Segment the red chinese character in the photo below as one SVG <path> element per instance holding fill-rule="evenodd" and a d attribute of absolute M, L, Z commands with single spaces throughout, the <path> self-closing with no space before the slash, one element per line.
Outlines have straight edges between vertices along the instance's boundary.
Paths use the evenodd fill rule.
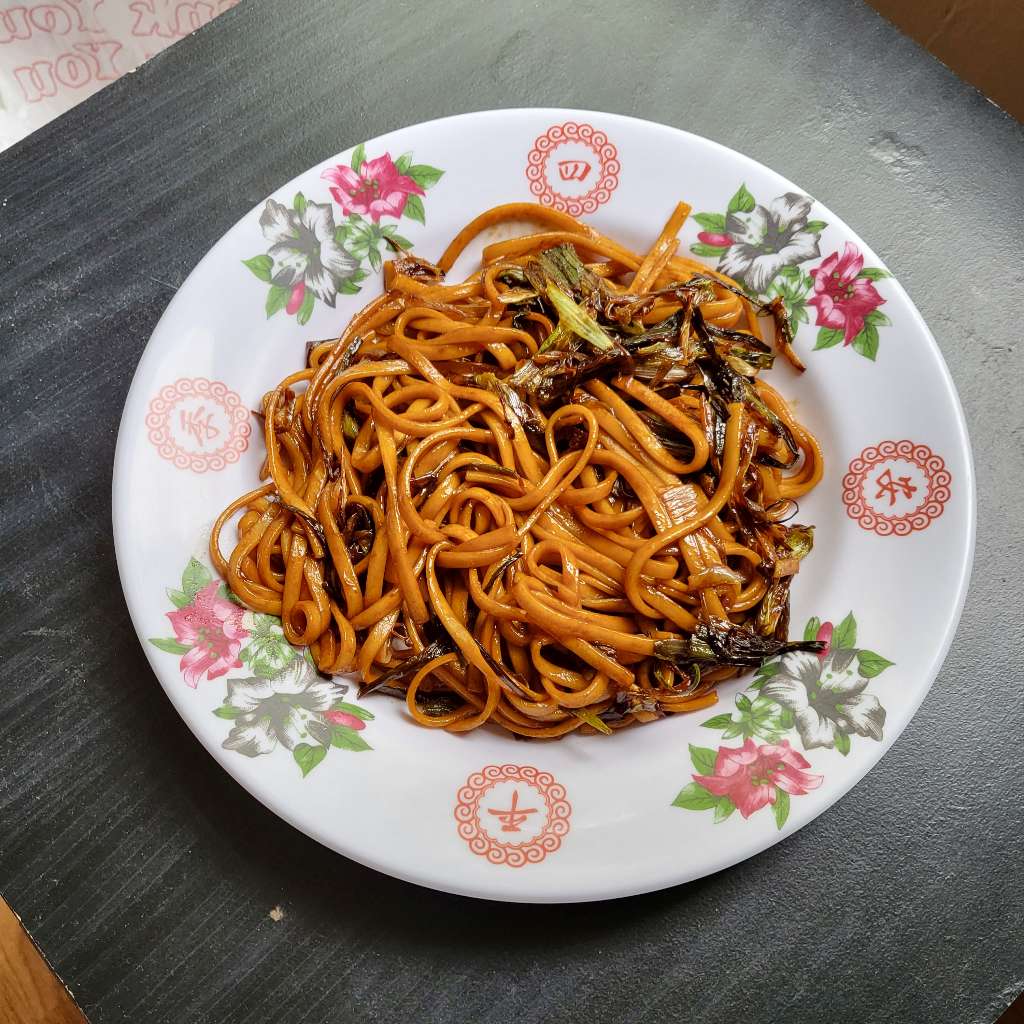
<path fill-rule="evenodd" d="M 214 413 L 205 414 L 205 407 L 201 406 L 191 412 L 180 410 L 180 424 L 183 431 L 192 435 L 200 447 L 204 446 L 206 441 L 218 437 L 219 431 L 212 423 Z"/>
<path fill-rule="evenodd" d="M 559 177 L 564 181 L 584 181 L 589 174 L 592 166 L 587 162 L 582 160 L 564 160 L 558 162 Z"/>
<path fill-rule="evenodd" d="M 898 496 L 896 491 L 901 491 L 904 497 L 908 499 L 916 492 L 917 487 L 911 484 L 911 477 L 907 475 L 894 478 L 889 467 L 875 480 L 879 488 L 875 496 L 876 500 L 882 498 L 883 495 L 888 495 L 890 507 L 894 505 Z"/>
<path fill-rule="evenodd" d="M 502 822 L 501 832 L 520 832 L 520 826 L 527 820 L 527 816 L 536 812 L 537 808 L 527 808 L 519 809 L 518 804 L 518 790 L 513 790 L 510 809 L 502 810 L 488 808 L 489 813 L 499 818 Z"/>

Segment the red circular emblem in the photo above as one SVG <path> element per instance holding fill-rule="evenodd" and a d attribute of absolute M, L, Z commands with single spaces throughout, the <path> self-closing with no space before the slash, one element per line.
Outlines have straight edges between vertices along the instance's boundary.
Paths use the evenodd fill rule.
<path fill-rule="evenodd" d="M 883 536 L 905 536 L 916 530 L 923 530 L 941 515 L 950 496 L 951 475 L 941 457 L 934 454 L 928 446 L 907 440 L 897 441 L 884 441 L 864 449 L 850 464 L 842 482 L 842 497 L 848 513 L 862 528 Z"/>
<path fill-rule="evenodd" d="M 203 378 L 183 379 L 162 388 L 150 402 L 146 422 L 149 438 L 162 458 L 172 462 L 178 469 L 190 469 L 195 472 L 218 471 L 237 461 L 248 446 L 251 429 L 248 412 L 238 395 L 221 383 Z"/>
<path fill-rule="evenodd" d="M 518 867 L 539 862 L 559 848 L 570 827 L 571 806 L 566 797 L 566 790 L 551 774 L 530 766 L 490 765 L 471 775 L 458 791 L 454 814 L 459 835 L 467 842 L 471 851 L 494 864 Z"/>
<path fill-rule="evenodd" d="M 550 128 L 536 139 L 528 157 L 526 172 L 531 191 L 539 202 L 576 217 L 594 212 L 601 204 L 606 203 L 617 186 L 620 167 L 617 150 L 605 133 L 589 125 L 570 121 Z"/>

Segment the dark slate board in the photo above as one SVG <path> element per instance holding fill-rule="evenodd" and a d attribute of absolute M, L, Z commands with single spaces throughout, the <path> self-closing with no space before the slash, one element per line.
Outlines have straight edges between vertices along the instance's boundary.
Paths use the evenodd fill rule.
<path fill-rule="evenodd" d="M 356 4 L 326 0 L 249 0 L 0 157 L 0 334 L 3 340 L 3 684 L 0 690 L 0 886 L 95 1022 L 426 1021 L 518 1022 L 721 1021 L 991 1022 L 1024 985 L 1024 858 L 1021 550 L 1024 346 L 1021 342 L 1022 128 L 858 2 L 538 3 Z M 118 417 L 139 353 L 176 286 L 225 229 L 276 186 L 328 154 L 394 127 L 470 108 L 559 104 L 639 115 L 708 135 L 776 167 L 849 220 L 889 263 L 931 324 L 961 391 L 976 448 L 981 510 L 974 584 L 957 640 L 932 694 L 895 748 L 854 792 L 795 837 L 739 867 L 672 891 L 601 905 L 538 908 L 480 903 L 417 889 L 348 863 L 276 820 L 214 765 L 174 713 L 151 674 L 129 623 L 113 559 L 108 491 Z"/>

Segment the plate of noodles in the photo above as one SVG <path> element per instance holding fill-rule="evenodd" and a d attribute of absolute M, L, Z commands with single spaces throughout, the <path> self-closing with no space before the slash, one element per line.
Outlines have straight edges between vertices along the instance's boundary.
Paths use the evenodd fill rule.
<path fill-rule="evenodd" d="M 270 810 L 334 850 L 381 871 L 441 890 L 500 900 L 551 903 L 617 897 L 687 882 L 772 846 L 832 805 L 878 761 L 922 701 L 951 643 L 966 592 L 974 539 L 974 480 L 964 417 L 939 349 L 905 292 L 865 242 L 808 192 L 741 154 L 673 128 L 604 113 L 542 109 L 481 112 L 413 126 L 358 144 L 306 171 L 247 213 L 202 260 L 171 301 L 141 359 L 123 412 L 114 473 L 114 530 L 123 589 L 145 652 L 173 705 L 211 755 Z"/>

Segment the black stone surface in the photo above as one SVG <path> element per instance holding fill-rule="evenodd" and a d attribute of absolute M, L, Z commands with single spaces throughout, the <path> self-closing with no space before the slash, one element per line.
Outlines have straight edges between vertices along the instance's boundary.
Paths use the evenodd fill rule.
<path fill-rule="evenodd" d="M 1021 342 L 1023 129 L 858 2 L 647 2 L 367 4 L 321 0 L 249 0 L 0 157 L 0 332 L 3 366 L 0 751 L 0 886 L 96 1023 L 432 1021 L 502 1022 L 827 1021 L 989 1024 L 1024 986 L 1024 656 L 1021 600 L 1024 346 Z M 530 907 L 489 904 L 423 891 L 351 864 L 277 821 L 213 764 L 173 711 L 151 674 L 129 623 L 113 559 L 109 491 L 116 427 L 135 364 L 167 301 L 198 259 L 239 216 L 293 174 L 347 145 L 408 123 L 469 109 L 533 105 L 575 106 L 638 115 L 692 130 L 749 153 L 802 185 L 855 226 L 897 274 L 934 330 L 962 395 L 976 450 L 981 512 L 974 583 L 956 643 L 930 696 L 895 748 L 856 790 L 793 838 L 736 868 L 675 890 L 601 905 Z"/>

